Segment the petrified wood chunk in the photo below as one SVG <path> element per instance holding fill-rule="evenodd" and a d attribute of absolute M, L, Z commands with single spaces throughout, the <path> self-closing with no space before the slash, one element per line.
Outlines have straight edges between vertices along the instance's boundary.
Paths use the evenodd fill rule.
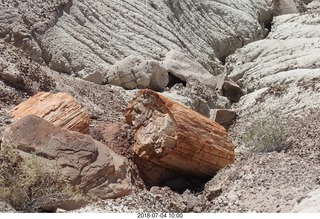
<path fill-rule="evenodd" d="M 40 92 L 35 95 L 29 98 L 12 109 L 10 113 L 15 118 L 21 118 L 27 115 L 33 114 L 50 122 L 53 124 L 66 129 L 79 132 L 85 134 L 89 134 L 89 123 L 90 119 L 88 115 L 85 111 L 76 101 L 73 97 L 66 93 L 57 93 L 55 94 L 47 92 Z"/>
<path fill-rule="evenodd" d="M 201 176 L 211 176 L 225 166 L 234 162 L 234 146 L 229 137 L 225 129 L 217 123 L 186 107 L 171 100 L 151 90 L 146 89 L 140 91 L 126 109 L 126 120 L 128 124 L 133 125 L 136 130 L 135 137 L 136 142 L 133 148 L 134 152 L 140 157 L 151 161 L 157 164 L 180 172 L 186 174 Z"/>

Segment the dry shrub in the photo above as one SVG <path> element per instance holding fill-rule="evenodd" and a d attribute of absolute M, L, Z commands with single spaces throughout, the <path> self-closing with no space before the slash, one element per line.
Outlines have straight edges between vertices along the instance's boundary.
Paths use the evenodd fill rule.
<path fill-rule="evenodd" d="M 289 120 L 284 119 L 280 117 L 278 113 L 274 112 L 267 117 L 258 119 L 254 121 L 251 125 L 249 129 L 244 135 L 243 141 L 244 145 L 244 151 L 251 152 L 270 152 L 275 151 L 279 152 L 285 149 L 286 145 L 285 141 L 287 137 L 290 132 L 290 124 Z"/>
<path fill-rule="evenodd" d="M 14 149 L 9 147 L 4 147 L 0 149 L 0 198 L 13 206 L 17 211 L 36 212 L 47 210 L 49 210 L 44 208 L 50 201 L 57 200 L 65 200 L 69 199 L 76 200 L 83 199 L 82 195 L 68 184 L 64 183 L 57 164 L 50 172 L 46 168 L 47 166 L 34 154 L 28 158 L 22 160 Z"/>

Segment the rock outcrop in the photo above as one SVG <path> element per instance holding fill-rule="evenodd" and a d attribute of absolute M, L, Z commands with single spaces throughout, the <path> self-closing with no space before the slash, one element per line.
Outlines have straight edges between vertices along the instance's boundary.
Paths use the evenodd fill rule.
<path fill-rule="evenodd" d="M 226 131 L 223 127 L 198 113 L 163 96 L 150 90 L 141 90 L 127 108 L 125 114 L 127 123 L 134 126 L 136 142 L 133 147 L 134 152 L 140 157 L 144 159 L 149 160 L 159 165 L 185 174 L 199 176 L 211 176 L 225 166 L 234 162 L 234 147 Z"/>
<path fill-rule="evenodd" d="M 35 60 L 46 63 L 50 68 L 60 72 L 86 77 L 90 73 L 103 69 L 130 55 L 140 55 L 157 60 L 172 49 L 184 49 L 197 59 L 210 73 L 215 73 L 220 61 L 240 47 L 250 42 L 261 39 L 267 34 L 266 25 L 271 22 L 273 8 L 269 0 L 260 0 L 256 1 L 248 0 L 234 0 L 226 2 L 218 0 L 197 2 L 189 0 L 185 1 L 143 0 L 132 1 L 128 0 L 123 1 L 87 0 L 72 1 L 68 0 L 56 0 L 49 3 L 45 1 L 37 1 L 37 3 L 9 1 L 0 5 L 3 12 L 0 22 L 5 27 L 0 31 L 0 36 L 8 41 L 12 41 L 19 45 Z M 42 13 L 47 15 L 42 19 Z"/>
<path fill-rule="evenodd" d="M 78 188 L 86 195 L 90 197 L 103 199 L 120 197 L 129 194 L 132 188 L 131 185 L 130 171 L 127 167 L 124 158 L 116 154 L 106 146 L 99 142 L 94 140 L 88 135 L 84 135 L 80 133 L 62 129 L 54 125 L 49 122 L 34 115 L 28 115 L 14 123 L 4 132 L 1 147 L 12 147 L 17 150 L 23 159 L 30 157 L 33 153 L 41 160 L 46 167 L 48 171 L 53 171 L 57 164 L 64 180 L 74 187 Z M 61 208 L 71 208 L 63 205 L 63 200 L 58 201 L 54 199 L 53 206 Z M 50 204 L 47 202 L 46 207 Z"/>
<path fill-rule="evenodd" d="M 318 108 L 320 104 L 320 71 L 320 31 L 319 13 L 313 12 L 309 12 L 301 15 L 297 14 L 284 15 L 274 18 L 274 25 L 267 39 L 252 43 L 240 49 L 234 54 L 227 58 L 227 67 L 229 71 L 228 77 L 235 81 L 246 93 L 237 104 L 233 106 L 239 116 L 234 131 L 241 134 L 254 121 L 260 118 L 270 117 L 270 114 L 278 114 L 283 122 L 288 117 L 300 117 L 308 112 L 309 109 Z M 285 127 L 290 127 L 288 123 Z"/>
<path fill-rule="evenodd" d="M 56 93 L 56 94 L 44 92 L 39 92 L 39 93 L 29 98 L 15 107 L 11 110 L 11 114 L 15 119 L 23 118 L 24 116 L 33 114 L 46 120 L 57 126 L 74 131 L 77 131 L 84 134 L 89 134 L 89 125 L 90 119 L 88 115 L 85 111 L 76 101 L 73 97 L 66 93 Z"/>

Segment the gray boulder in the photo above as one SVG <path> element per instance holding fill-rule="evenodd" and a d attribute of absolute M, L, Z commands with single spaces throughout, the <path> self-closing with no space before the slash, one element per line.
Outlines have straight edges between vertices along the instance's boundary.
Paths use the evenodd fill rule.
<path fill-rule="evenodd" d="M 189 84 L 191 80 L 196 80 L 200 82 L 202 84 L 212 89 L 215 89 L 216 85 L 216 81 L 215 77 L 211 74 L 199 63 L 196 60 L 193 56 L 185 52 L 175 50 L 171 50 L 171 51 L 167 53 L 163 62 L 163 65 L 165 69 L 176 77 L 185 82 L 189 82 Z"/>
<path fill-rule="evenodd" d="M 150 60 L 145 60 L 141 57 L 130 55 L 124 59 L 115 63 L 108 71 L 107 76 L 107 82 L 114 85 L 120 86 L 126 89 L 145 88 L 149 88 L 158 91 L 163 91 L 169 81 L 168 73 L 161 65 L 158 61 Z"/>

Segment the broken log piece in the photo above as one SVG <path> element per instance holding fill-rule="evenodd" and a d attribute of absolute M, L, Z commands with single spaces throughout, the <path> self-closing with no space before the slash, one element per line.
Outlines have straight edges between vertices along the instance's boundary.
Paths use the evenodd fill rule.
<path fill-rule="evenodd" d="M 19 119 L 27 115 L 35 115 L 48 121 L 55 125 L 59 126 L 61 128 L 79 132 L 85 134 L 89 134 L 89 124 L 90 120 L 89 116 L 81 106 L 76 101 L 73 97 L 66 93 L 58 93 L 40 92 L 35 95 L 29 98 L 18 105 L 11 110 L 10 113 L 14 118 Z"/>
<path fill-rule="evenodd" d="M 222 126 L 206 117 L 168 98 L 148 89 L 145 89 L 140 91 L 127 107 L 125 114 L 127 123 L 134 126 L 136 142 L 133 147 L 134 152 L 140 157 L 151 161 L 161 166 L 175 170 L 188 175 L 205 176 L 212 176 L 220 169 L 234 162 L 235 155 L 234 150 L 234 146 L 226 131 Z"/>

